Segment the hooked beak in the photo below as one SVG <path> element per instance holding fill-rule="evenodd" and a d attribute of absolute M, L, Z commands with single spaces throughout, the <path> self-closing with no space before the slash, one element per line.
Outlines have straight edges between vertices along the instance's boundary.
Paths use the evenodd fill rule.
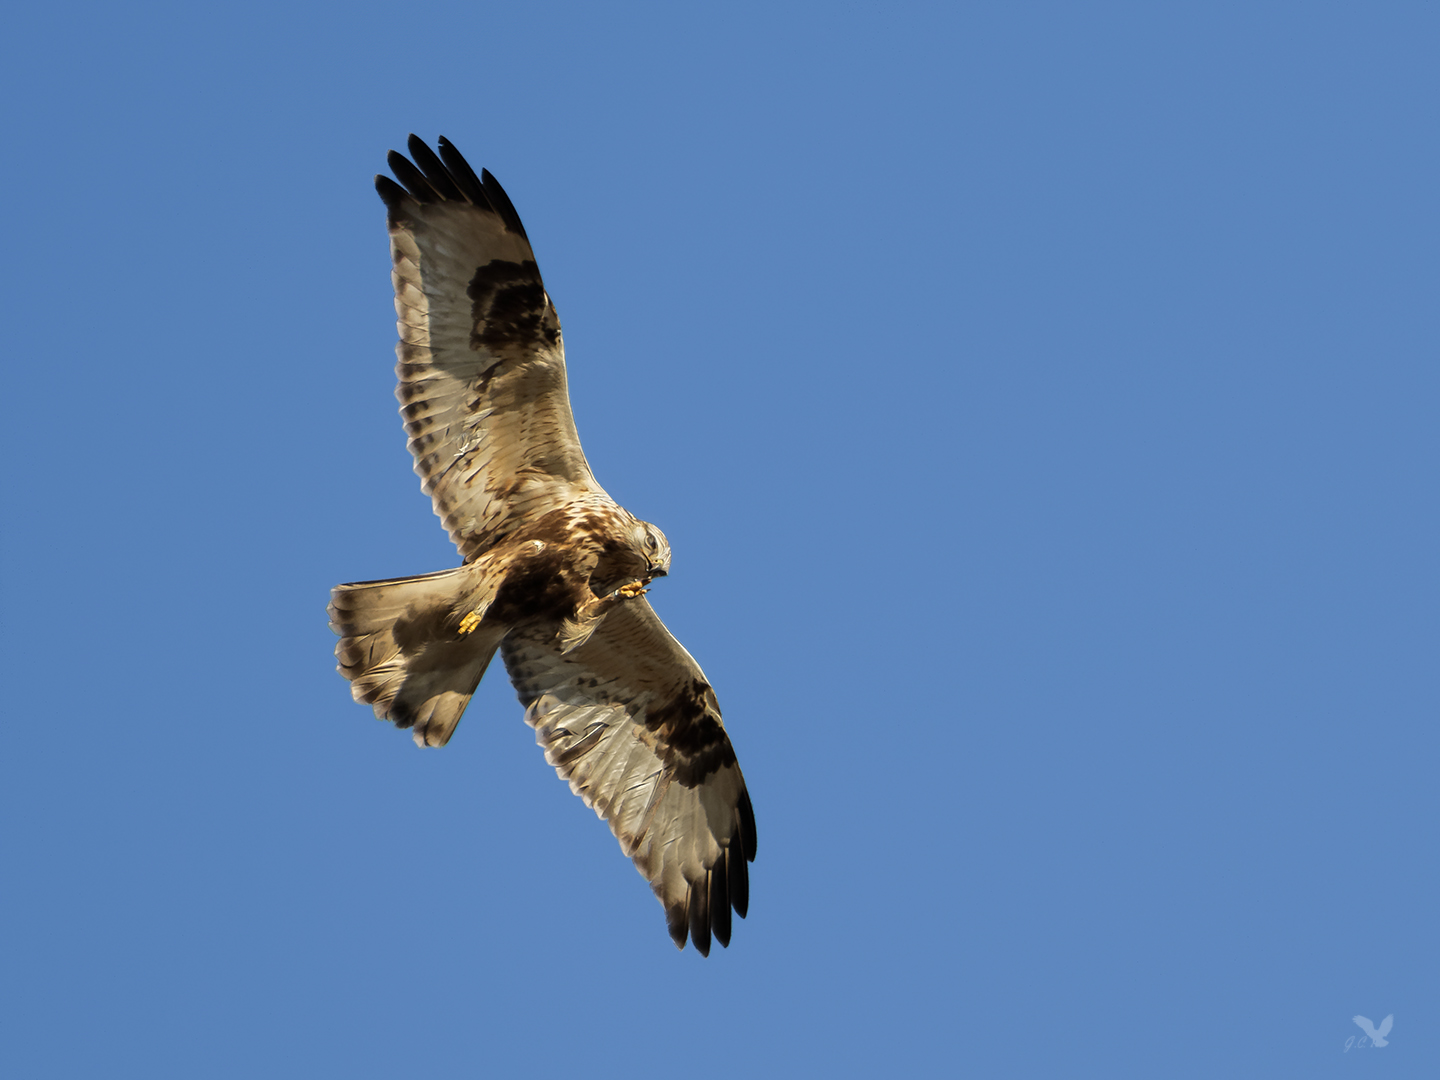
<path fill-rule="evenodd" d="M 663 568 L 653 566 L 648 569 L 648 573 L 651 579 L 668 576 L 668 571 Z"/>

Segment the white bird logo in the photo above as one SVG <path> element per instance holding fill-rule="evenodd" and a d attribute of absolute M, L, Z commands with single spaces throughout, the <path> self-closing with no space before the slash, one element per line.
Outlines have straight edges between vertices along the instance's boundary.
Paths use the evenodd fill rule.
<path fill-rule="evenodd" d="M 1393 1023 L 1393 1014 L 1384 1017 L 1377 1029 L 1368 1018 L 1359 1015 L 1353 1016 L 1353 1020 L 1364 1032 L 1370 1039 L 1374 1047 L 1379 1048 L 1388 1045 L 1388 1041 L 1385 1037 L 1391 1030 Z"/>

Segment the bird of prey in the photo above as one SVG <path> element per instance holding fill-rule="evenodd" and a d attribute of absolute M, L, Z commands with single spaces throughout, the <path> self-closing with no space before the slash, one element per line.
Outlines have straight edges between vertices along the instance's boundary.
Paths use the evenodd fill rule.
<path fill-rule="evenodd" d="M 497 648 L 549 764 L 608 825 L 664 907 L 670 937 L 683 950 L 687 937 L 706 956 L 713 938 L 728 947 L 732 909 L 744 918 L 757 836 L 752 805 L 711 686 L 696 662 L 663 625 L 645 598 L 648 584 L 670 571 L 671 548 L 660 530 L 619 508 L 595 480 L 582 451 L 571 412 L 560 325 L 521 221 L 505 192 L 487 170 L 478 175 L 443 136 L 437 154 L 412 134 L 408 158 L 392 151 L 387 160 L 396 180 L 377 175 L 376 188 L 387 209 L 399 337 L 396 393 L 416 473 L 463 560 L 461 566 L 433 574 L 338 585 L 328 607 L 340 670 L 356 699 L 430 748 L 447 743 Z"/>
<path fill-rule="evenodd" d="M 1393 1014 L 1386 1016 L 1381 1022 L 1378 1029 L 1372 1025 L 1371 1021 L 1366 1017 L 1358 1015 L 1352 1017 L 1353 1022 L 1360 1026 L 1364 1032 L 1370 1039 L 1373 1046 L 1377 1048 L 1382 1048 L 1388 1045 L 1387 1036 L 1393 1025 Z"/>

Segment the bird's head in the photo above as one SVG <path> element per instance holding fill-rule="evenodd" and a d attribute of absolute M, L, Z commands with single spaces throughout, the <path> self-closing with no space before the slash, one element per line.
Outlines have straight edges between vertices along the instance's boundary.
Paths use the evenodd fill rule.
<path fill-rule="evenodd" d="M 647 577 L 652 578 L 662 577 L 668 575 L 671 559 L 671 552 L 669 544 L 663 533 L 656 526 L 637 520 L 634 525 L 633 540 L 636 549 L 647 565 Z"/>

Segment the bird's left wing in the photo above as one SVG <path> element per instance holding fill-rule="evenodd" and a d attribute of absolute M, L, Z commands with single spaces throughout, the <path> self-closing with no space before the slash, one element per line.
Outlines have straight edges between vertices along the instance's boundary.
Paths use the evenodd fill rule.
<path fill-rule="evenodd" d="M 732 909 L 743 918 L 748 910 L 748 862 L 755 858 L 756 832 L 752 805 L 713 692 L 697 663 L 669 632 L 642 597 L 617 605 L 587 642 L 562 656 L 553 624 L 517 628 L 501 643 L 505 664 L 549 763 L 608 825 L 664 906 L 670 935 L 680 949 L 689 935 L 701 955 L 708 955 L 712 937 L 728 947 Z"/>

